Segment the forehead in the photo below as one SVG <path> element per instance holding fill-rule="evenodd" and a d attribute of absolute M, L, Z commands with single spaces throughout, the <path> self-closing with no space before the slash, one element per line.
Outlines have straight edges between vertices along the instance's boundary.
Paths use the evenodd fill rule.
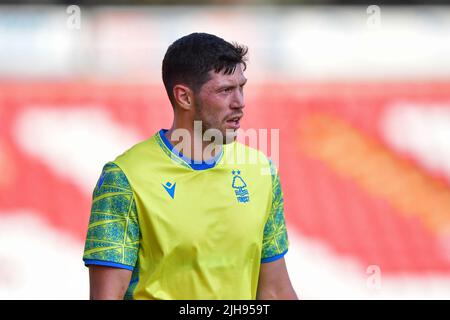
<path fill-rule="evenodd" d="M 229 85 L 237 84 L 241 83 L 247 80 L 244 75 L 242 69 L 243 69 L 241 64 L 238 64 L 232 74 L 224 74 L 224 70 L 218 73 L 213 70 L 209 71 L 209 73 L 210 79 L 203 85 L 216 86 L 231 84 Z"/>

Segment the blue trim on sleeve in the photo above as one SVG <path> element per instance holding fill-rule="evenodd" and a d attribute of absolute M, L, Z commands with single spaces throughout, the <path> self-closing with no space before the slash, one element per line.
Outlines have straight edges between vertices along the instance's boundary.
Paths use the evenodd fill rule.
<path fill-rule="evenodd" d="M 286 254 L 288 250 L 285 250 L 284 252 L 278 255 L 272 257 L 261 259 L 261 263 L 266 263 L 275 261 L 281 258 Z"/>
<path fill-rule="evenodd" d="M 166 137 L 165 134 L 168 130 L 169 129 L 161 129 L 158 134 L 163 142 L 166 146 L 171 152 L 185 161 L 192 169 L 197 170 L 203 170 L 213 168 L 216 164 L 222 155 L 223 151 L 223 147 L 220 153 L 213 158 L 210 159 L 206 161 L 196 161 L 187 157 L 183 156 L 183 154 L 179 151 L 174 148 L 170 142 Z"/>
<path fill-rule="evenodd" d="M 96 265 L 112 267 L 130 270 L 131 271 L 133 271 L 134 268 L 130 266 L 118 263 L 106 261 L 89 259 L 84 259 L 85 264 L 86 266 L 91 265 Z"/>

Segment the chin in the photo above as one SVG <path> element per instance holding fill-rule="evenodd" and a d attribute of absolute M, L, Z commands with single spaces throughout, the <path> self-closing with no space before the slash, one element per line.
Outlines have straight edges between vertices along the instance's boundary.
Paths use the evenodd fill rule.
<path fill-rule="evenodd" d="M 233 142 L 236 141 L 238 133 L 237 130 L 233 132 L 228 132 L 224 134 L 224 140 L 223 144 L 228 144 Z"/>
<path fill-rule="evenodd" d="M 238 130 L 234 130 L 229 128 L 219 127 L 216 127 L 211 129 L 216 133 L 216 137 L 221 138 L 217 140 L 217 143 L 228 144 L 232 143 L 232 142 L 236 141 L 238 133 Z M 208 130 L 212 130 L 210 129 L 208 129 Z M 216 141 L 216 139 L 213 140 Z"/>

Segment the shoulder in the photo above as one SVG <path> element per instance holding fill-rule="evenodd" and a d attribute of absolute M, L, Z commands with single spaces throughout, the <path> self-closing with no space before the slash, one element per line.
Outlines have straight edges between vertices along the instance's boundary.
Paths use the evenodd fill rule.
<path fill-rule="evenodd" d="M 265 176 L 271 176 L 273 177 L 278 174 L 278 170 L 272 159 L 267 156 L 264 152 L 258 149 L 244 144 L 239 142 L 234 142 L 234 148 L 236 152 L 238 161 L 245 159 L 245 163 L 250 165 L 258 169 L 261 174 Z"/>
<path fill-rule="evenodd" d="M 119 166 L 113 162 L 109 162 L 104 165 L 102 172 L 94 189 L 92 197 L 92 206 L 91 210 L 92 214 L 92 219 L 96 220 L 104 218 L 104 214 L 114 214 L 117 216 L 128 216 L 130 206 L 134 207 L 134 195 L 130 184 L 126 176 Z"/>
<path fill-rule="evenodd" d="M 135 158 L 140 156 L 144 153 L 150 153 L 156 149 L 154 148 L 158 145 L 157 144 L 155 136 L 154 134 L 153 136 L 145 140 L 139 142 L 133 145 L 118 156 L 116 158 L 114 161 L 115 163 L 120 165 L 120 161 L 124 161 Z"/>
<path fill-rule="evenodd" d="M 165 155 L 161 151 L 161 149 L 156 139 L 156 135 L 154 135 L 149 138 L 145 140 L 141 141 L 137 143 L 115 158 L 113 162 L 122 169 L 129 179 L 135 178 L 135 177 L 140 175 L 143 171 L 148 172 L 152 172 L 152 166 L 161 162 Z"/>
<path fill-rule="evenodd" d="M 107 162 L 103 167 L 102 172 L 94 190 L 93 197 L 96 198 L 103 195 L 107 194 L 111 194 L 123 191 L 127 191 L 131 192 L 131 187 L 129 182 L 125 174 L 122 170 L 116 163 L 112 162 Z"/>
<path fill-rule="evenodd" d="M 231 147 L 235 153 L 239 156 L 246 156 L 245 160 L 250 162 L 248 163 L 250 164 L 255 164 L 263 166 L 269 166 L 271 161 L 270 160 L 266 155 L 265 153 L 258 149 L 236 141 L 236 142 L 232 143 Z M 256 158 L 256 163 L 255 161 Z"/>

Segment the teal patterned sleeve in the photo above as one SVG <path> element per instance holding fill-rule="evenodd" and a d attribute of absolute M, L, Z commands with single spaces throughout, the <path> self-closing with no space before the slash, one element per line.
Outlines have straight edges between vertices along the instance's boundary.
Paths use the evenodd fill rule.
<path fill-rule="evenodd" d="M 272 183 L 272 202 L 269 216 L 266 222 L 264 230 L 262 255 L 261 260 L 262 263 L 272 262 L 281 258 L 286 254 L 289 245 L 284 214 L 284 202 L 283 195 L 279 178 L 276 168 L 269 159 L 270 164 Z"/>
<path fill-rule="evenodd" d="M 134 269 L 137 260 L 139 247 L 139 239 L 140 235 L 136 205 L 131 187 L 124 173 L 116 164 L 109 162 L 104 167 L 93 193 L 92 205 L 90 218 L 85 245 L 83 259 L 86 265 L 99 265 L 122 268 L 130 270 Z"/>

